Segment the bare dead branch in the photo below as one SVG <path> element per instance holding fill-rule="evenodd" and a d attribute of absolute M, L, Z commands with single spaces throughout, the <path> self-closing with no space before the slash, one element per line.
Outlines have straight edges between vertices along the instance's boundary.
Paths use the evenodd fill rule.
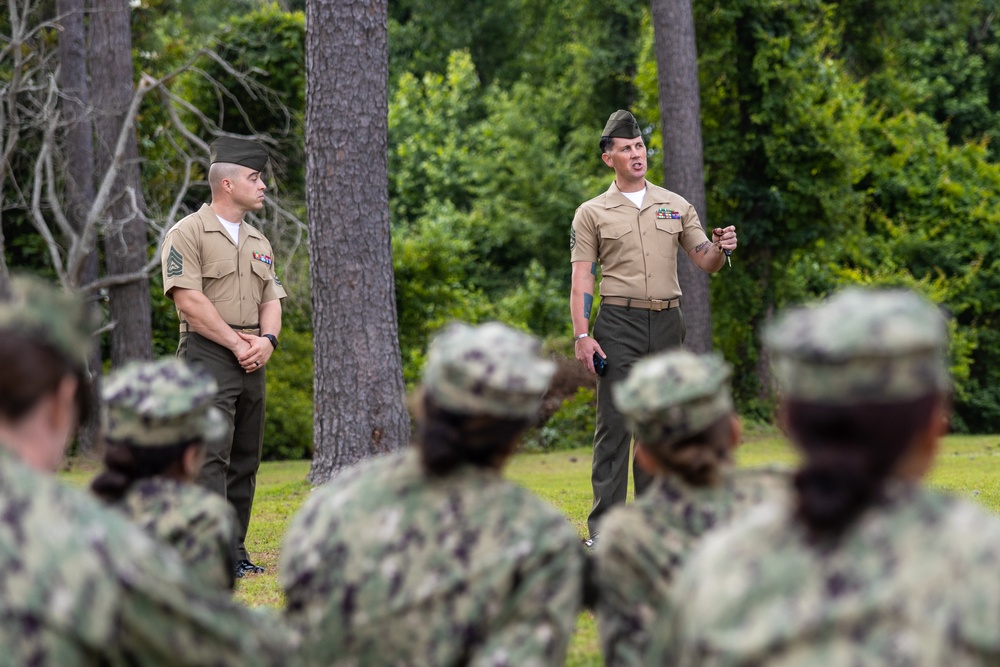
<path fill-rule="evenodd" d="M 172 222 L 182 216 L 191 188 L 206 183 L 199 173 L 207 172 L 209 148 L 203 132 L 192 127 L 197 124 L 213 136 L 232 136 L 199 109 L 172 92 L 167 83 L 183 72 L 202 77 L 219 96 L 220 102 L 239 113 L 253 133 L 254 124 L 240 100 L 272 100 L 283 111 L 287 131 L 293 117 L 270 88 L 256 79 L 262 70 L 241 71 L 211 49 L 199 50 L 173 71 L 159 78 L 142 74 L 122 121 L 108 169 L 99 176 L 98 187 L 81 229 L 73 228 L 66 213 L 57 139 L 59 129 L 67 120 L 59 115 L 59 100 L 71 94 L 58 88 L 57 50 L 46 50 L 42 42 L 35 43 L 44 29 L 61 29 L 58 19 L 28 25 L 38 4 L 33 0 L 9 0 L 11 36 L 0 35 L 0 61 L 10 70 L 10 78 L 0 83 L 0 185 L 4 194 L 0 209 L 17 208 L 27 211 L 63 284 L 79 284 L 86 259 L 97 244 L 99 236 L 120 233 L 121 219 L 108 219 L 109 202 L 122 191 L 128 202 L 129 218 L 137 215 L 155 238 L 155 251 L 145 266 L 133 273 L 105 277 L 81 286 L 92 296 L 109 287 L 144 278 L 159 265 L 159 250 Z M 165 137 L 176 156 L 170 159 L 180 180 L 164 217 L 154 215 L 140 207 L 141 192 L 119 184 L 128 136 L 135 131 L 136 116 L 147 95 L 154 89 L 163 101 L 171 123 Z M 268 197 L 267 221 L 278 230 L 278 236 L 291 237 L 292 257 L 307 234 L 306 224 L 276 198 Z M 238 83 L 231 91 L 197 65 L 199 58 L 209 58 Z M 41 141 L 34 156 L 25 156 L 25 140 Z M 8 269 L 3 263 L 3 238 L 0 234 L 0 280 Z M 254 138 L 267 143 L 277 143 L 272 137 L 256 133 Z"/>
<path fill-rule="evenodd" d="M 53 122 L 46 131 L 46 136 L 35 163 L 31 209 L 33 223 L 45 242 L 55 269 L 63 281 L 65 274 L 60 249 L 58 244 L 53 236 L 41 210 L 41 192 L 43 184 L 44 162 L 52 148 L 55 132 L 55 125 Z"/>

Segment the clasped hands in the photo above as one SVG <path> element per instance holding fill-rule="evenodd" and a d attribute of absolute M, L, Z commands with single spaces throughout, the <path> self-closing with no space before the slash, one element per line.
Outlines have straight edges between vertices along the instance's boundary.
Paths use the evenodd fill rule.
<path fill-rule="evenodd" d="M 248 374 L 256 371 L 263 367 L 269 360 L 274 350 L 274 348 L 269 339 L 251 334 L 237 331 L 237 335 L 241 338 L 248 344 L 247 348 L 237 355 L 237 359 L 241 366 Z"/>

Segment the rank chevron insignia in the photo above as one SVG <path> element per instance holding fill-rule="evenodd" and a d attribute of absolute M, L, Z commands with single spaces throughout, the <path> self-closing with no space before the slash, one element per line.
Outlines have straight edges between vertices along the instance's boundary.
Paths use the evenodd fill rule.
<path fill-rule="evenodd" d="M 175 277 L 183 275 L 183 256 L 173 247 L 171 247 L 168 257 L 166 272 L 167 277 Z"/>

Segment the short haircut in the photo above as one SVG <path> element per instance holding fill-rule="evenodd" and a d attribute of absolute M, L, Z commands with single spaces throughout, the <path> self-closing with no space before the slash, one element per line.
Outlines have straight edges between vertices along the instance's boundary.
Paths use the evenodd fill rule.
<path fill-rule="evenodd" d="M 246 167 L 234 163 L 218 162 L 211 165 L 209 171 L 209 184 L 213 190 L 218 187 L 223 179 L 235 180 Z"/>

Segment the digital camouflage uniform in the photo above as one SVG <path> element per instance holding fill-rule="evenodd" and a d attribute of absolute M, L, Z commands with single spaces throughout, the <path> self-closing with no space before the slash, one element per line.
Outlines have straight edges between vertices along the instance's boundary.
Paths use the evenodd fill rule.
<path fill-rule="evenodd" d="M 64 667 L 83 665 L 294 665 L 288 656 L 291 634 L 279 623 L 236 604 L 222 593 L 210 593 L 188 584 L 181 563 L 172 550 L 162 550 L 144 532 L 85 493 L 64 486 L 50 476 L 27 466 L 0 444 L 0 647 L 0 666 L 53 665 Z M 0 335 L 18 334 L 42 340 L 81 367 L 88 348 L 91 331 L 79 300 L 36 282 L 14 279 L 11 298 L 0 304 Z"/>
<path fill-rule="evenodd" d="M 672 589 L 647 665 L 860 665 L 955 666 L 1000 664 L 1000 581 L 995 570 L 1000 559 L 1000 519 L 977 506 L 898 480 L 888 481 L 882 501 L 866 509 L 834 543 L 812 541 L 799 521 L 785 508 L 762 506 L 746 518 L 705 538 Z M 946 324 L 935 307 L 910 292 L 846 290 L 814 309 L 791 311 L 766 331 L 765 340 L 775 358 L 774 372 L 785 395 L 816 403 L 847 406 L 863 402 L 890 403 L 948 389 Z"/>
<path fill-rule="evenodd" d="M 642 665 L 657 612 L 662 608 L 673 580 L 693 548 L 705 534 L 766 501 L 776 502 L 787 495 L 788 474 L 777 470 L 748 470 L 733 472 L 725 476 L 720 486 L 694 487 L 675 477 L 655 479 L 648 491 L 632 505 L 615 507 L 601 520 L 601 538 L 594 550 L 594 582 L 598 590 L 595 611 L 605 665 Z"/>
<path fill-rule="evenodd" d="M 109 441 L 129 446 L 140 454 L 141 450 L 217 440 L 225 436 L 225 423 L 220 411 L 212 405 L 218 387 L 208 370 L 192 367 L 177 359 L 163 359 L 156 362 L 132 362 L 113 374 L 105 384 L 103 391 L 104 405 L 103 409 L 105 438 Z M 204 585 L 227 590 L 233 588 L 233 553 L 237 524 L 234 509 L 219 496 L 193 484 L 160 476 L 135 480 L 116 506 L 151 535 L 178 550 L 190 575 Z"/>
<path fill-rule="evenodd" d="M 606 665 L 642 665 L 656 613 L 663 605 L 675 575 L 696 543 L 708 532 L 764 501 L 784 502 L 789 477 L 784 472 L 764 470 L 726 471 L 718 484 L 697 487 L 674 475 L 656 477 L 650 489 L 631 506 L 618 505 L 606 514 L 599 527 L 601 537 L 594 550 L 594 584 L 597 590 L 595 613 Z M 615 387 L 616 405 L 639 440 L 663 449 L 703 432 L 719 419 L 732 415 L 733 409 L 728 382 L 730 367 L 717 355 L 698 356 L 682 349 L 650 357 L 637 363 L 626 380 Z"/>
<path fill-rule="evenodd" d="M 562 664 L 580 605 L 583 554 L 576 533 L 561 514 L 521 487 L 504 480 L 496 469 L 465 465 L 445 475 L 431 476 L 423 469 L 416 449 L 365 462 L 315 491 L 289 529 L 282 552 L 281 581 L 286 593 L 288 618 L 305 632 L 303 655 L 307 664 L 393 666 L 455 665 L 539 667 Z M 526 417 L 535 413 L 553 370 L 552 362 L 539 358 L 535 339 L 494 323 L 474 328 L 455 324 L 432 342 L 424 375 L 424 388 L 441 408 L 467 414 Z"/>
<path fill-rule="evenodd" d="M 26 467 L 0 446 L 0 646 L 0 665 L 49 665 L 67 667 L 82 665 L 294 665 L 288 655 L 290 635 L 278 620 L 250 610 L 230 600 L 230 595 L 192 584 L 175 552 L 164 549 L 119 513 L 101 506 L 97 500 Z"/>
<path fill-rule="evenodd" d="M 233 508 L 219 496 L 196 485 L 162 477 L 154 477 L 136 481 L 116 506 L 133 521 L 158 540 L 174 547 L 184 561 L 187 575 L 208 587 L 231 591 L 234 585 L 232 552 L 236 531 L 236 517 Z"/>

